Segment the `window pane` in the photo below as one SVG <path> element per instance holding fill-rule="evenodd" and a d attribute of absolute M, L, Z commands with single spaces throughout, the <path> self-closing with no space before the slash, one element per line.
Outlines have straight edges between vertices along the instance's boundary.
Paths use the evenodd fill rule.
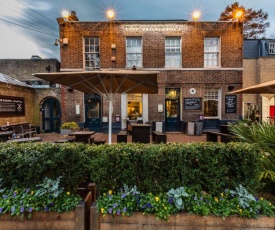
<path fill-rule="evenodd" d="M 181 38 L 179 37 L 166 37 L 165 42 L 165 67 L 181 67 Z"/>
<path fill-rule="evenodd" d="M 86 70 L 90 70 L 95 68 L 99 69 L 100 67 L 100 53 L 99 42 L 99 38 L 97 37 L 90 37 L 84 39 L 85 46 L 84 48 L 85 68 Z"/>
<path fill-rule="evenodd" d="M 219 57 L 219 38 L 205 38 L 204 43 L 204 66 L 207 67 L 214 67 L 219 65 L 219 61 L 218 63 Z"/>
<path fill-rule="evenodd" d="M 126 63 L 127 67 L 131 67 L 134 65 L 137 67 L 142 67 L 142 42 L 141 37 L 127 37 L 126 40 Z"/>

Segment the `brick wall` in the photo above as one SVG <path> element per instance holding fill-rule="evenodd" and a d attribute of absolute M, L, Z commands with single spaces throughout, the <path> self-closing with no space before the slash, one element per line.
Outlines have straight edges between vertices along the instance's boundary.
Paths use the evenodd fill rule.
<path fill-rule="evenodd" d="M 25 116 L 0 116 L 0 125 L 7 125 L 7 121 L 11 124 L 25 122 L 30 122 L 31 124 L 35 124 L 35 118 L 33 113 L 34 111 L 35 92 L 36 91 L 30 88 L 18 86 L 4 83 L 0 83 L 0 95 L 7 96 L 19 97 L 24 98 L 25 104 Z"/>

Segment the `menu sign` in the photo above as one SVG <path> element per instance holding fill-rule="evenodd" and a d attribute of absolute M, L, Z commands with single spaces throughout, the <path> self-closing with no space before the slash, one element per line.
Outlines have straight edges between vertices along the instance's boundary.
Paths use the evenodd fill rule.
<path fill-rule="evenodd" d="M 184 109 L 187 110 L 201 110 L 202 108 L 202 98 L 184 98 Z"/>
<path fill-rule="evenodd" d="M 24 116 L 25 114 L 25 107 L 24 98 L 15 97 L 3 96 L 0 95 L 0 116 L 12 116 L 12 115 L 16 116 L 20 115 Z"/>
<path fill-rule="evenodd" d="M 237 111 L 237 96 L 235 95 L 225 95 L 225 113 L 236 113 Z"/>

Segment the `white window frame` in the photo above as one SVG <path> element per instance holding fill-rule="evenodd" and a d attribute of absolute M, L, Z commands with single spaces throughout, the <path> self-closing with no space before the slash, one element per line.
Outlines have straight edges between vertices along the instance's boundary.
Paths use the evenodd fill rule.
<path fill-rule="evenodd" d="M 216 68 L 220 67 L 220 37 L 205 37 L 204 40 L 204 67 L 207 68 Z M 214 41 L 214 44 L 210 44 L 213 43 Z"/>
<path fill-rule="evenodd" d="M 143 66 L 143 40 L 141 36 L 127 36 L 126 39 L 126 66 L 127 68 L 131 68 L 134 66 L 138 68 L 142 68 Z M 138 45 L 138 41 L 140 41 L 140 47 Z M 130 48 L 130 49 L 128 48 L 129 46 Z M 140 50 L 138 49 L 140 48 Z"/>
<path fill-rule="evenodd" d="M 211 119 L 216 119 L 221 117 L 221 89 L 219 88 L 209 88 L 208 90 L 208 88 L 204 90 L 203 104 L 206 100 L 213 100 L 218 101 L 217 112 L 217 116 L 208 116 L 204 115 L 205 117 L 205 118 L 209 119 L 213 118 Z M 205 111 L 205 108 L 204 109 Z"/>
<path fill-rule="evenodd" d="M 165 68 L 181 68 L 182 66 L 182 42 L 181 37 L 166 37 L 165 40 Z M 179 43 L 175 42 L 172 41 L 179 41 Z"/>
<path fill-rule="evenodd" d="M 269 54 L 275 54 L 275 42 L 269 42 Z"/>
<path fill-rule="evenodd" d="M 89 71 L 90 70 L 100 69 L 100 38 L 97 36 L 94 36 L 90 37 L 84 37 L 83 40 L 83 63 L 84 69 Z M 98 57 L 99 60 L 94 59 L 97 55 Z M 88 41 L 88 44 L 85 42 Z M 98 64 L 95 63 L 99 62 L 98 63 Z"/>

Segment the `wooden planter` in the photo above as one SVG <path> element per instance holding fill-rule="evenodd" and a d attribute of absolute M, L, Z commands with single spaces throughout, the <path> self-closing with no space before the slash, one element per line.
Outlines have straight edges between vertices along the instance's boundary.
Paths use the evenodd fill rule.
<path fill-rule="evenodd" d="M 132 230 L 137 229 L 156 230 L 270 230 L 275 228 L 275 218 L 263 217 L 256 219 L 249 219 L 232 216 L 223 219 L 219 217 L 212 216 L 202 217 L 204 216 L 193 215 L 182 213 L 175 216 L 170 216 L 169 222 L 161 220 L 157 221 L 155 215 L 144 215 L 141 213 L 136 213 L 131 217 L 119 217 L 121 216 L 112 217 L 111 215 L 107 215 L 103 217 L 96 212 L 96 208 L 92 207 L 90 213 L 90 230 Z"/>
<path fill-rule="evenodd" d="M 54 230 L 85 230 L 84 213 L 84 203 L 79 203 L 76 208 L 76 209 L 70 212 L 61 213 L 49 212 L 34 212 L 31 218 L 26 217 L 22 218 L 18 216 L 12 216 L 8 213 L 0 217 L 0 230 L 48 230 L 46 229 Z"/>

